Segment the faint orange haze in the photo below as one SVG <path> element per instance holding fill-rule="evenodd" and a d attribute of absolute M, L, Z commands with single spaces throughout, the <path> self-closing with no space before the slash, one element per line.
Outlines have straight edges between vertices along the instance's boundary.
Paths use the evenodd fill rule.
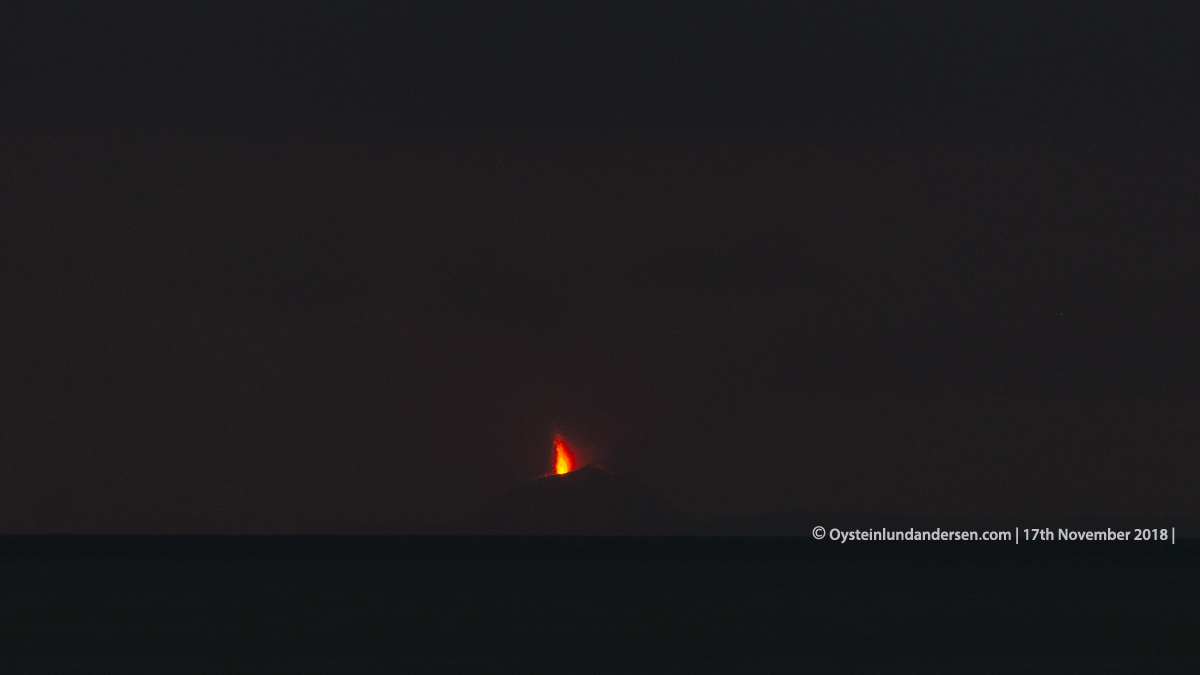
<path fill-rule="evenodd" d="M 555 474 L 562 475 L 576 469 L 576 460 L 574 455 L 565 442 L 561 435 L 556 435 L 554 440 L 555 454 Z"/>

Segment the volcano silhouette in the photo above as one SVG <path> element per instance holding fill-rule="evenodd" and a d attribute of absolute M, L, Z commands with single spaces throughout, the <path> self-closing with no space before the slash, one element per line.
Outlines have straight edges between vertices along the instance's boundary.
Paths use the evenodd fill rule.
<path fill-rule="evenodd" d="M 615 474 L 598 464 L 591 464 L 566 474 L 546 476 L 522 484 L 478 512 L 459 529 L 463 534 L 508 535 L 566 535 L 589 536 L 685 534 L 691 529 L 690 519 L 641 483 L 627 476 Z"/>

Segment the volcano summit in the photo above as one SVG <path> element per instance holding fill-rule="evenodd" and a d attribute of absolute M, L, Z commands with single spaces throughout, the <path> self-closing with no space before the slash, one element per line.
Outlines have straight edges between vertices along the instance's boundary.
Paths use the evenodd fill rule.
<path fill-rule="evenodd" d="M 559 475 L 549 475 L 524 483 L 478 512 L 459 529 L 465 534 L 500 535 L 566 535 L 591 536 L 684 534 L 691 530 L 690 520 L 680 511 L 635 479 L 613 473 L 599 464 L 590 464 L 580 469 Z"/>

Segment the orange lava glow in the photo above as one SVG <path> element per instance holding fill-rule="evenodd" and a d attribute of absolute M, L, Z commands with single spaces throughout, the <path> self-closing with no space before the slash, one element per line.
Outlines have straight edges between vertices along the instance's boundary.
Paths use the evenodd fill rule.
<path fill-rule="evenodd" d="M 576 461 L 574 455 L 569 449 L 561 436 L 556 436 L 554 441 L 555 453 L 555 473 L 560 475 L 573 471 L 576 467 Z"/>

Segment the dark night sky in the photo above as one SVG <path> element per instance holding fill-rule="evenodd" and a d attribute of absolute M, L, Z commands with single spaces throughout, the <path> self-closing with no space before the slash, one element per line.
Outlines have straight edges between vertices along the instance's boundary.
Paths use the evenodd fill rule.
<path fill-rule="evenodd" d="M 588 457 L 633 475 L 688 511 L 705 516 L 800 510 L 1007 518 L 1108 514 L 1199 518 L 1200 248 L 1199 10 L 1196 5 L 920 3 L 916 6 L 821 2 L 785 10 L 608 3 L 480 4 L 386 11 L 353 3 L 117 4 L 5 3 L 0 22 L 0 532 L 350 532 L 392 521 L 450 525 L 518 483 L 547 471 L 556 427 Z"/>

